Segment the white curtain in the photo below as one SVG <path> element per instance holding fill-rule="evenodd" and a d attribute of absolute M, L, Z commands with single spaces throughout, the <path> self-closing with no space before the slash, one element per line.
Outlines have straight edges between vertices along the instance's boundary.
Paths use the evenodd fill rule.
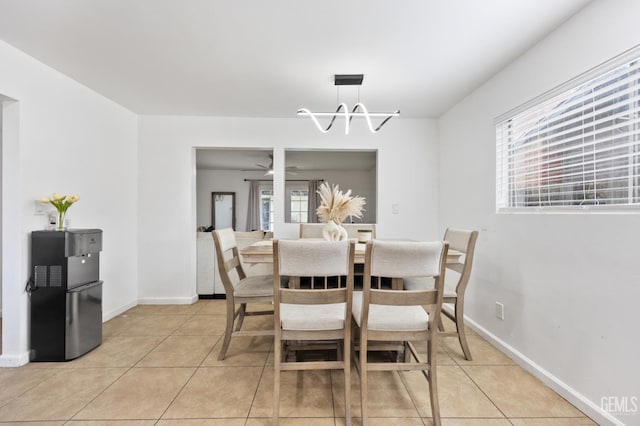
<path fill-rule="evenodd" d="M 257 230 L 261 229 L 260 218 L 260 191 L 259 187 L 260 183 L 257 179 L 252 181 L 250 181 L 250 185 L 247 216 L 246 230 L 249 231 Z"/>
<path fill-rule="evenodd" d="M 308 180 L 308 223 L 318 223 L 318 219 L 316 211 L 319 205 L 319 196 L 317 192 L 319 186 L 322 180 Z"/>

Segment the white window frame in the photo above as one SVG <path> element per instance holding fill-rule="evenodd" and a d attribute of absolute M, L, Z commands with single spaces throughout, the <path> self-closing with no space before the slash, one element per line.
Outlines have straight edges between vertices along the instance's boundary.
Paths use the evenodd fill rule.
<path fill-rule="evenodd" d="M 273 231 L 274 227 L 274 219 L 275 199 L 273 193 L 273 184 L 259 184 L 260 202 L 260 226 L 263 231 Z M 263 219 L 264 215 L 263 212 L 263 191 L 271 191 L 270 214 L 270 220 L 266 227 Z"/>
<path fill-rule="evenodd" d="M 625 90 L 609 96 L 618 103 L 604 105 L 607 98 L 589 98 L 576 88 L 590 88 L 589 84 L 618 69 L 633 63 L 640 70 L 640 45 L 623 54 L 544 94 L 496 118 L 496 212 L 523 212 L 528 213 L 552 211 L 640 212 L 640 179 L 640 74 L 635 70 L 622 86 L 616 78 L 610 79 Z M 596 205 L 598 194 L 610 196 L 599 198 L 607 202 L 620 202 L 616 204 Z M 611 199 L 627 190 L 628 199 Z M 581 108 L 590 102 L 597 105 L 589 115 L 589 108 Z M 624 117 L 620 126 L 613 117 L 618 115 Z M 616 115 L 610 109 L 616 110 L 621 105 L 626 108 Z M 621 102 L 620 92 L 628 98 Z M 570 108 L 571 102 L 576 102 L 577 108 Z M 593 154 L 584 155 L 585 148 Z M 537 191 L 537 199 L 530 193 Z M 585 203 L 590 199 L 597 198 L 591 203 Z M 581 148 L 584 154 L 576 154 Z M 597 92 L 592 84 L 591 91 Z M 587 131 L 589 125 L 594 131 Z M 546 198 L 539 194 L 546 193 Z"/>
<path fill-rule="evenodd" d="M 286 194 L 287 201 L 286 202 L 286 217 L 288 223 L 308 223 L 308 214 L 309 216 L 308 207 L 308 199 L 306 203 L 306 209 L 307 219 L 303 222 L 293 222 L 292 197 L 292 191 L 306 191 L 308 196 L 308 188 L 309 190 L 308 184 L 298 184 L 296 185 L 287 185 Z"/>

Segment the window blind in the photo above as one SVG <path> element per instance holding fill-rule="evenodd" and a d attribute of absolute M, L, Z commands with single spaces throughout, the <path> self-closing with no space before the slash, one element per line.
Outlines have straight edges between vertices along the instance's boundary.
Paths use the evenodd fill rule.
<path fill-rule="evenodd" d="M 496 123 L 497 165 L 497 209 L 621 205 L 640 205 L 640 56 L 631 60 L 538 103 L 505 117 Z"/>

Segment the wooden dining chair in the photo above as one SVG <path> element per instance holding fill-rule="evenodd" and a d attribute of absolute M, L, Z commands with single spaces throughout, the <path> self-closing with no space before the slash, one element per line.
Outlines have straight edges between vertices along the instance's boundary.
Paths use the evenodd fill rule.
<path fill-rule="evenodd" d="M 345 228 L 350 239 L 353 238 L 358 239 L 358 231 L 371 231 L 371 239 L 376 239 L 376 224 L 372 223 L 345 223 L 341 225 Z"/>
<path fill-rule="evenodd" d="M 299 234 L 299 238 L 303 239 L 303 238 L 307 239 L 311 238 L 320 239 L 324 237 L 322 233 L 325 223 L 300 223 Z"/>
<path fill-rule="evenodd" d="M 444 242 L 406 242 L 373 240 L 367 243 L 365 255 L 365 284 L 362 292 L 355 292 L 353 298 L 353 317 L 357 327 L 355 334 L 359 337 L 357 345 L 359 356 L 355 358 L 357 369 L 360 375 L 361 411 L 363 426 L 368 424 L 368 371 L 392 371 L 421 370 L 428 382 L 434 426 L 440 425 L 440 417 L 437 386 L 436 347 L 443 295 L 444 277 L 448 243 Z M 424 277 L 433 278 L 434 285 L 431 289 L 413 290 L 389 290 L 372 288 L 373 282 L 382 278 L 403 279 L 407 277 Z M 405 352 L 404 357 L 397 357 L 395 362 L 369 362 L 368 351 L 388 350 L 396 346 L 396 342 L 401 342 Z M 426 359 L 421 358 L 414 346 L 414 341 L 427 341 Z"/>
<path fill-rule="evenodd" d="M 476 243 L 479 233 L 476 231 L 447 228 L 443 239 L 448 242 L 450 249 L 461 252 L 463 256 L 460 263 L 448 263 L 447 268 L 455 273 L 448 275 L 445 285 L 442 314 L 448 317 L 455 323 L 456 331 L 446 331 L 442 322 L 439 324 L 440 336 L 445 337 L 457 337 L 466 360 L 471 361 L 472 357 L 467 340 L 464 325 L 464 304 L 466 291 L 471 273 Z M 433 284 L 426 283 L 421 279 L 409 279 L 404 282 L 405 289 L 414 289 L 425 288 Z M 452 310 L 447 306 L 452 306 Z"/>
<path fill-rule="evenodd" d="M 281 371 L 318 369 L 323 370 L 339 369 L 344 371 L 345 395 L 345 420 L 347 425 L 351 424 L 351 404 L 350 369 L 351 315 L 355 243 L 347 240 L 338 242 L 299 240 L 274 240 L 273 245 L 274 267 L 274 277 L 273 281 L 275 321 L 273 425 L 277 425 L 279 417 L 280 387 Z M 297 362 L 286 356 L 289 342 L 295 342 L 298 350 L 302 345 L 328 341 L 340 341 L 337 360 L 329 360 Z M 304 277 L 310 277 L 313 283 L 314 278 L 324 277 L 326 284 L 333 278 L 338 284 L 334 287 L 330 286 L 303 288 L 285 288 L 279 284 L 284 277 L 294 280 Z"/>
<path fill-rule="evenodd" d="M 368 223 L 343 223 L 342 225 L 347 232 L 349 238 L 358 239 L 358 231 L 362 230 L 371 231 L 371 238 L 376 239 L 376 224 Z M 301 238 L 323 238 L 322 231 L 325 225 L 324 223 L 300 223 L 299 236 Z"/>
<path fill-rule="evenodd" d="M 457 273 L 458 277 L 455 286 L 450 287 L 445 284 L 445 291 L 443 301 L 444 305 L 453 304 L 453 313 L 448 309 L 443 309 L 443 314 L 449 318 L 455 323 L 456 331 L 446 332 L 442 320 L 439 326 L 441 336 L 446 337 L 453 336 L 457 336 L 466 360 L 471 361 L 472 357 L 467 341 L 464 324 L 464 305 L 465 295 L 471 273 L 476 243 L 479 233 L 476 231 L 453 229 L 448 228 L 445 233 L 444 240 L 449 242 L 450 248 L 461 252 L 465 255 L 462 263 L 447 264 L 447 268 Z"/>
<path fill-rule="evenodd" d="M 274 314 L 272 310 L 252 311 L 247 311 L 247 303 L 273 303 L 273 274 L 247 276 L 240 260 L 237 244 L 233 229 L 229 228 L 220 230 L 214 230 L 213 234 L 216 251 L 218 270 L 223 283 L 226 295 L 226 324 L 224 340 L 217 360 L 224 360 L 232 337 L 241 336 L 272 336 L 274 333 L 272 328 L 265 330 L 242 331 L 242 327 L 245 316 Z"/>

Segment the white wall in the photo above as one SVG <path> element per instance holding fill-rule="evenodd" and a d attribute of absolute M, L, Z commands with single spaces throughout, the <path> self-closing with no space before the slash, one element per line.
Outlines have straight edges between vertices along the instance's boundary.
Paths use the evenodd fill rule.
<path fill-rule="evenodd" d="M 640 342 L 637 338 L 637 328 L 640 323 L 640 271 L 638 264 L 640 214 L 495 214 L 495 132 L 493 122 L 495 117 L 640 43 L 640 2 L 632 0 L 600 1 L 591 4 L 520 58 L 463 100 L 442 117 L 439 124 L 441 174 L 440 179 L 440 227 L 453 226 L 481 229 L 476 260 L 467 299 L 466 313 L 475 322 L 547 372 L 568 389 L 561 391 L 589 413 L 596 416 L 603 396 L 640 397 L 640 375 L 637 362 L 640 358 Z M 493 314 L 496 300 L 505 304 L 505 321 L 500 321 Z M 640 424 L 640 414 L 619 419 L 627 424 Z M 610 421 L 601 416 L 596 418 L 605 423 Z M 582 404 L 579 400 L 582 396 L 589 400 Z"/>
<path fill-rule="evenodd" d="M 0 244 L 0 319 L 2 316 L 2 244 Z M 0 164 L 2 164 L 2 115 L 3 117 L 2 108 L 2 98 L 0 95 Z M 2 207 L 2 173 L 0 168 L 0 217 L 1 219 Z M 2 239 L 2 231 L 1 220 L 0 223 L 0 242 Z"/>
<path fill-rule="evenodd" d="M 268 179 L 263 172 L 248 172 L 225 170 L 214 170 L 198 169 L 196 178 L 197 194 L 197 226 L 211 226 L 211 192 L 235 192 L 236 202 L 236 230 L 246 231 L 246 223 L 250 183 L 243 179 Z M 375 176 L 374 172 L 365 170 L 343 171 L 332 170 L 330 171 L 317 171 L 309 172 L 299 171 L 295 176 L 287 175 L 287 179 L 303 180 L 316 179 L 324 179 L 331 184 L 338 184 L 343 191 L 351 189 L 352 194 L 365 197 L 367 202 L 361 223 L 375 223 L 376 219 L 375 196 Z M 292 185 L 299 184 L 305 186 L 306 182 L 287 182 Z"/>
<path fill-rule="evenodd" d="M 18 101 L 5 108 L 5 113 L 17 119 L 11 142 L 3 138 L 3 177 L 12 172 L 10 185 L 3 181 L 3 241 L 14 238 L 10 253 L 3 251 L 3 353 L 0 364 L 22 363 L 28 347 L 28 299 L 24 291 L 29 274 L 29 239 L 31 230 L 44 229 L 46 216 L 34 216 L 34 200 L 55 192 L 80 194 L 80 201 L 69 209 L 68 216 L 74 228 L 100 228 L 104 230 L 101 277 L 104 281 L 103 311 L 105 319 L 135 304 L 137 296 L 137 172 L 137 116 L 129 111 L 8 45 L 0 40 L 0 93 Z M 10 263 L 7 256 L 15 256 Z"/>
<path fill-rule="evenodd" d="M 425 239 L 439 238 L 437 210 L 438 167 L 437 158 L 436 128 L 434 120 L 393 119 L 379 134 L 372 134 L 363 126 L 354 126 L 349 136 L 339 133 L 320 134 L 310 121 L 299 118 L 281 119 L 140 116 L 139 121 L 139 158 L 146 160 L 139 163 L 139 269 L 140 301 L 147 303 L 190 302 L 195 295 L 195 255 L 197 221 L 196 206 L 195 147 L 243 148 L 268 148 L 274 150 L 274 189 L 276 198 L 284 195 L 284 149 L 289 148 L 355 149 L 378 149 L 378 223 L 377 232 L 382 239 L 391 237 Z M 280 238 L 298 236 L 297 224 L 285 224 L 281 204 L 276 211 L 275 235 Z M 400 214 L 392 215 L 390 206 L 395 203 L 400 205 Z"/>

